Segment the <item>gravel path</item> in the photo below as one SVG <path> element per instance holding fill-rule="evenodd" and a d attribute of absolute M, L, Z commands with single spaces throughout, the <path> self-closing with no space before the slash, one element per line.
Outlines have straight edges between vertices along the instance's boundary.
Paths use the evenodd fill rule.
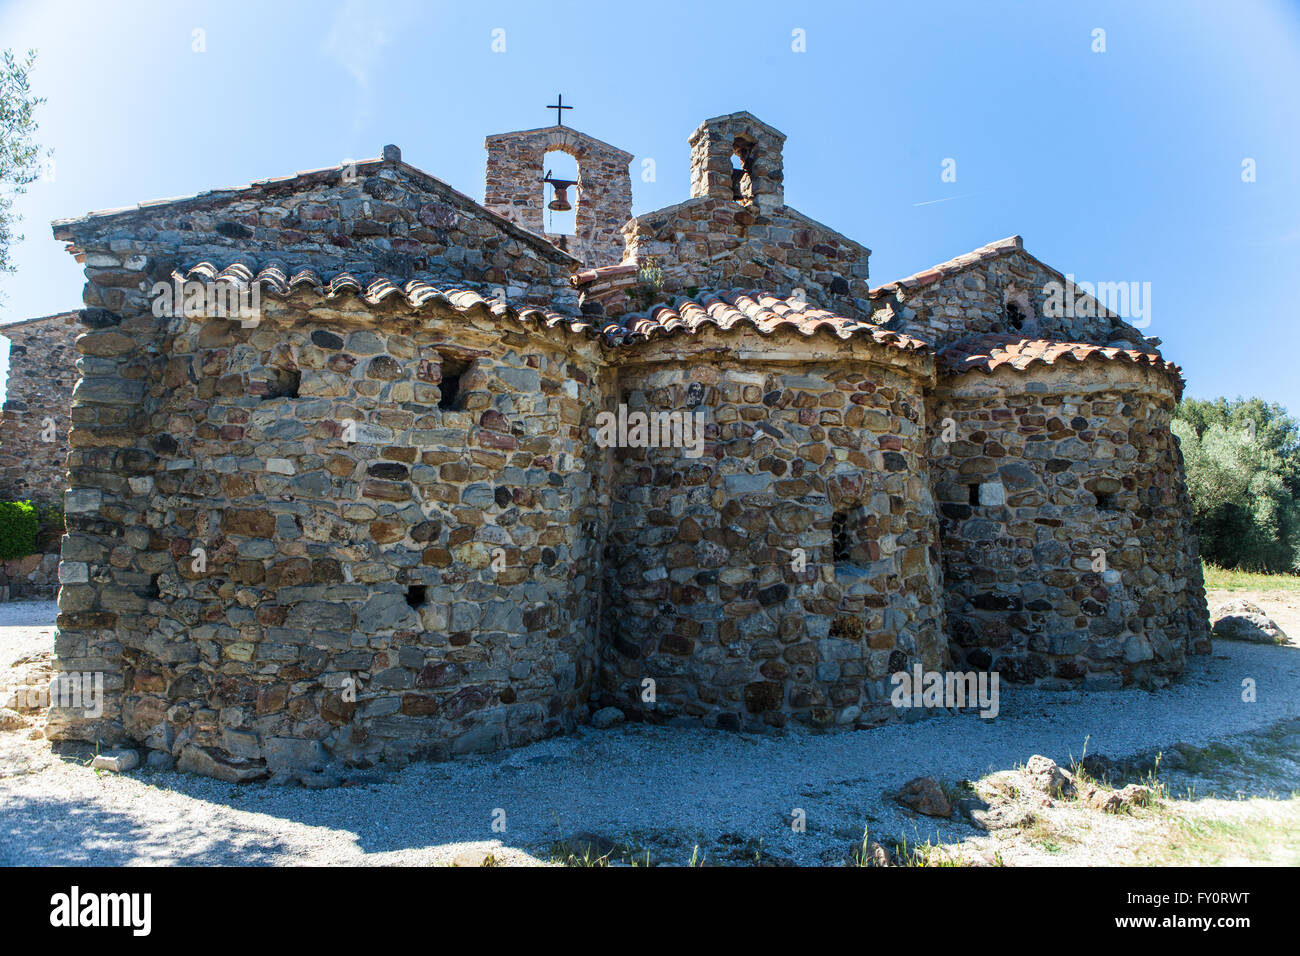
<path fill-rule="evenodd" d="M 546 741 L 508 753 L 441 764 L 423 764 L 328 791 L 231 784 L 174 773 L 98 774 L 72 760 L 53 757 L 44 741 L 20 741 L 36 752 L 27 772 L 12 766 L 0 780 L 0 864 L 422 864 L 448 862 L 469 849 L 495 847 L 498 858 L 524 860 L 561 834 L 585 831 L 644 844 L 664 862 L 686 862 L 698 842 L 715 861 L 729 853 L 752 855 L 752 841 L 762 840 L 763 855 L 801 863 L 840 862 L 869 820 L 873 833 L 918 840 L 956 840 L 974 832 L 963 825 L 908 816 L 883 796 L 911 777 L 930 774 L 949 781 L 1011 767 L 1038 752 L 1063 762 L 1083 750 L 1121 756 L 1179 741 L 1197 745 L 1300 715 L 1300 653 L 1295 648 L 1221 643 L 1211 658 L 1193 658 L 1184 681 L 1162 692 L 1062 693 L 1002 687 L 1001 714 L 995 721 L 943 713 L 915 723 L 864 731 L 820 734 L 798 729 L 774 738 L 715 731 L 632 725 Z M 11 647 L 38 639 L 29 625 L 0 627 L 0 659 L 13 656 Z M 794 807 L 806 811 L 808 832 L 795 835 L 787 821 Z M 1256 681 L 1258 702 L 1241 701 L 1244 678 Z M 505 810 L 505 833 L 492 831 L 493 811 Z"/>
<path fill-rule="evenodd" d="M 11 602 L 0 603 L 0 667 L 8 667 L 17 659 L 41 651 L 53 649 L 54 625 L 58 612 L 57 603 L 53 601 Z M 4 678 L 0 672 L 0 683 Z"/>

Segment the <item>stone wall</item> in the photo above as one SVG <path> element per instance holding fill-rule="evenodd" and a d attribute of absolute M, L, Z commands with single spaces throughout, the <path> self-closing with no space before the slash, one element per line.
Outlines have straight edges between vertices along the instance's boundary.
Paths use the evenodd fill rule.
<path fill-rule="evenodd" d="M 614 452 L 600 703 L 634 711 L 648 721 L 697 716 L 723 727 L 754 729 L 796 722 L 866 726 L 887 717 L 887 675 L 915 661 L 936 668 L 946 659 L 934 515 L 925 463 L 923 388 L 933 369 L 929 357 L 876 345 L 787 336 L 701 332 L 696 337 L 637 348 L 623 360 L 615 396 L 632 410 L 703 410 L 708 442 L 702 458 L 687 457 L 681 448 L 622 448 Z M 832 526 L 837 515 L 847 519 L 848 554 L 835 560 Z M 645 678 L 655 681 L 656 701 L 646 705 L 641 698 Z M 794 549 L 804 549 L 807 568 L 795 568 Z"/>
<path fill-rule="evenodd" d="M 700 290 L 757 289 L 786 296 L 801 288 L 809 302 L 851 317 L 868 319 L 872 312 L 868 274 L 868 248 L 784 205 L 783 135 L 747 112 L 708 119 L 691 135 L 691 199 L 629 219 L 622 229 L 626 249 L 622 260 L 634 268 L 615 266 L 581 273 L 575 277 L 586 311 L 615 317 L 680 295 L 694 296 Z"/>
<path fill-rule="evenodd" d="M 939 267 L 872 291 L 874 313 L 870 319 L 885 327 L 919 337 L 940 349 L 962 338 L 992 332 L 1023 332 L 1027 337 L 1097 344 L 1126 343 L 1124 347 L 1151 348 L 1143 333 L 1116 316 L 1091 297 L 1080 292 L 1075 316 L 1050 317 L 1046 312 L 1048 283 L 1065 283 L 1065 277 L 1023 251 L 1019 237 L 991 245 Z"/>
<path fill-rule="evenodd" d="M 71 396 L 77 378 L 75 338 L 84 329 L 78 324 L 79 310 L 1 326 L 0 333 L 10 340 L 9 366 L 0 431 L 0 500 L 32 499 L 58 503 L 65 485 Z"/>
<path fill-rule="evenodd" d="M 584 338 L 526 332 L 485 311 L 463 314 L 436 303 L 417 311 L 333 301 L 301 289 L 286 301 L 264 299 L 261 323 L 250 329 L 225 320 L 158 319 L 141 313 L 79 338 L 86 377 L 78 387 L 57 643 L 60 669 L 106 670 L 109 704 L 100 722 L 53 715 L 56 736 L 135 740 L 177 757 L 182 767 L 241 780 L 323 760 L 326 752 L 360 765 L 517 745 L 573 726 L 593 679 L 600 576 L 601 492 L 580 426 L 584 407 L 599 405 L 593 345 Z M 450 362 L 459 375 L 456 408 L 439 408 Z"/>
<path fill-rule="evenodd" d="M 598 299 L 607 315 L 643 310 L 652 303 L 680 294 L 691 296 L 701 289 L 757 289 L 785 295 L 802 288 L 809 302 L 849 317 L 869 319 L 868 249 L 786 206 L 768 212 L 755 205 L 727 198 L 701 197 L 631 219 L 624 228 L 628 256 L 645 270 L 635 285 Z M 652 283 L 646 283 L 645 272 L 655 275 Z"/>
<path fill-rule="evenodd" d="M 263 182 L 241 189 L 211 191 L 183 201 L 55 223 L 55 237 L 75 244 L 87 267 L 86 306 L 120 314 L 140 307 L 154 282 L 170 280 L 171 273 L 207 260 L 220 268 L 237 261 L 259 266 L 275 260 L 291 270 L 309 267 L 324 275 L 348 271 L 365 276 L 377 274 L 399 281 L 424 277 L 440 287 L 471 288 L 515 304 L 576 311 L 577 297 L 568 280 L 578 261 L 535 235 L 486 210 L 437 179 L 401 161 L 395 146 L 386 148 L 385 158 Z"/>
<path fill-rule="evenodd" d="M 51 600 L 56 596 L 59 588 L 58 571 L 60 557 L 57 540 L 52 543 L 55 550 L 42 550 L 34 554 L 0 563 L 0 602 L 20 600 Z"/>
<path fill-rule="evenodd" d="M 631 216 L 632 190 L 628 167 L 633 155 L 568 127 L 553 127 L 488 136 L 485 145 L 488 152 L 484 206 L 564 248 L 589 268 L 616 263 L 623 258 L 622 228 Z M 545 155 L 552 151 L 566 152 L 578 162 L 576 193 L 568 196 L 575 209 L 575 230 L 572 236 L 545 232 Z"/>
<path fill-rule="evenodd" d="M 1078 366 L 970 373 L 941 380 L 930 421 L 935 497 L 940 509 L 949 639 L 959 666 L 995 670 L 1013 681 L 1105 688 L 1134 683 L 1162 683 L 1181 672 L 1187 651 L 1207 651 L 1207 615 L 1194 534 L 1190 534 L 1180 451 L 1169 427 L 1177 386 L 1168 373 L 1120 361 L 1091 361 Z M 955 425 L 952 442 L 942 440 L 945 418 Z"/>

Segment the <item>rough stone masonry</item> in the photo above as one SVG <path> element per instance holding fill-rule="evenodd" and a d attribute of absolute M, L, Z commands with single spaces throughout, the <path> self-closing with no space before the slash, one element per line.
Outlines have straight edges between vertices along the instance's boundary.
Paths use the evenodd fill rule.
<path fill-rule="evenodd" d="M 67 709 L 52 715 L 54 735 L 134 744 L 200 772 L 240 781 L 337 760 L 358 766 L 495 750 L 564 731 L 606 706 L 645 721 L 694 720 L 751 731 L 790 723 L 863 728 L 890 719 L 888 675 L 911 667 L 992 669 L 1008 680 L 1101 688 L 1165 683 L 1210 642 L 1179 451 L 1168 422 L 1183 381 L 1149 338 L 1098 303 L 1076 319 L 1050 315 L 1044 288 L 1065 278 L 1028 254 L 1016 236 L 876 290 L 868 287 L 868 249 L 785 205 L 782 133 L 744 112 L 705 121 L 691 137 L 691 198 L 666 210 L 630 216 L 629 154 L 561 127 L 489 138 L 486 205 L 405 163 L 394 146 L 374 160 L 54 223 L 87 274 L 73 403 L 57 643 L 58 668 L 103 672 L 109 700 L 98 720 Z M 558 146 L 579 159 L 578 230 L 563 249 L 540 232 L 538 156 Z M 598 415 L 662 420 L 667 440 L 598 441 Z M 703 413 L 703 455 L 673 444 L 672 415 Z"/>
<path fill-rule="evenodd" d="M 0 501 L 29 501 L 44 505 L 60 505 L 67 468 L 69 420 L 72 393 L 77 380 L 75 338 L 85 330 L 79 323 L 80 311 L 69 311 L 0 326 L 0 333 L 10 341 L 8 373 L 3 410 L 0 414 Z M 5 561 L 0 567 L 0 601 L 15 599 L 54 598 L 58 588 L 59 541 L 57 527 L 37 539 L 37 553 Z"/>

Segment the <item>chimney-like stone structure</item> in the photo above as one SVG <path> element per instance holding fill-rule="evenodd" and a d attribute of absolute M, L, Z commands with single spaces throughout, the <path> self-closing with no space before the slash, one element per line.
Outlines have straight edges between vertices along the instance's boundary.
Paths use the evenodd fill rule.
<path fill-rule="evenodd" d="M 587 268 L 620 263 L 623 257 L 622 226 L 631 218 L 632 190 L 628 166 L 634 157 L 630 153 L 568 127 L 556 126 L 499 134 L 486 138 L 487 157 L 485 207 L 544 237 L 580 259 Z M 552 151 L 562 151 L 574 157 L 578 166 L 575 209 L 575 232 L 570 236 L 545 232 L 545 155 Z"/>
<path fill-rule="evenodd" d="M 784 205 L 782 153 L 785 135 L 745 110 L 704 121 L 690 137 L 691 155 L 691 196 L 730 199 L 756 204 L 762 211 L 771 211 Z"/>

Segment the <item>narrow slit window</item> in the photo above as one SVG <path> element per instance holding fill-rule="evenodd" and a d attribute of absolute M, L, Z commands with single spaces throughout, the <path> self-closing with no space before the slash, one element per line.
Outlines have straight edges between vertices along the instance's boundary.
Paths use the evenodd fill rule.
<path fill-rule="evenodd" d="M 980 483 L 972 483 L 968 485 L 968 503 L 972 506 L 978 506 L 980 502 Z"/>
<path fill-rule="evenodd" d="M 452 356 L 442 355 L 441 360 L 441 379 L 439 385 L 440 395 L 438 407 L 443 410 L 460 410 L 460 388 L 462 376 L 469 370 L 470 363 Z"/>
<path fill-rule="evenodd" d="M 1014 301 L 1009 301 L 1006 305 L 1006 316 L 1009 324 L 1012 329 L 1019 330 L 1023 328 L 1026 317 L 1024 312 L 1019 304 Z"/>
<path fill-rule="evenodd" d="M 832 518 L 832 555 L 834 563 L 844 563 L 850 561 L 850 543 L 848 531 L 848 516 L 846 512 L 836 512 Z"/>

